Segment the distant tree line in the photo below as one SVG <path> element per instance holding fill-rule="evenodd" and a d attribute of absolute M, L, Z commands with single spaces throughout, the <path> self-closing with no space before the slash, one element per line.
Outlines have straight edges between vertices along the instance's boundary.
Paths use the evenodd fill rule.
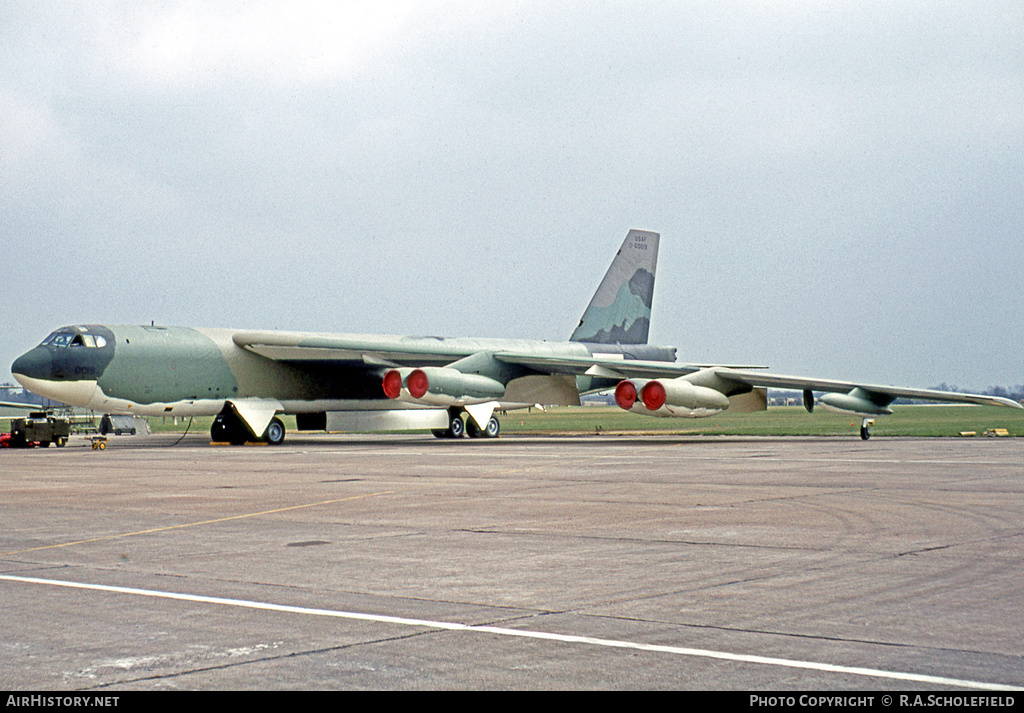
<path fill-rule="evenodd" d="M 982 394 L 1006 398 L 1018 401 L 1024 400 L 1024 384 L 1020 384 L 1012 387 L 994 386 L 990 386 L 985 390 L 975 392 L 967 388 L 962 388 L 955 385 L 950 386 L 943 382 L 937 386 L 931 387 L 932 389 L 942 391 L 978 393 Z"/>
<path fill-rule="evenodd" d="M 0 384 L 0 401 L 4 401 L 16 403 L 21 403 L 39 405 L 44 405 L 44 399 L 18 386 L 8 383 Z"/>

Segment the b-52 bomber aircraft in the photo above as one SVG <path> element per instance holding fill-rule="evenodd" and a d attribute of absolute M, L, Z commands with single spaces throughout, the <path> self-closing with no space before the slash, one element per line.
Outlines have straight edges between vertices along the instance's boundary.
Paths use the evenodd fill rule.
<path fill-rule="evenodd" d="M 176 327 L 79 325 L 60 328 L 14 362 L 11 372 L 25 388 L 51 399 L 101 412 L 161 416 L 216 416 L 211 431 L 212 441 L 238 443 L 257 439 L 280 445 L 286 436 L 280 414 L 295 414 L 298 430 L 357 431 L 431 429 L 437 437 L 496 437 L 501 426 L 494 412 L 536 405 L 579 405 L 580 394 L 614 390 L 616 404 L 629 411 L 652 416 L 702 418 L 726 411 L 764 411 L 769 387 L 803 391 L 805 408 L 814 410 L 814 392 L 823 392 L 818 403 L 863 417 L 861 436 L 868 439 L 870 418 L 891 413 L 890 404 L 900 398 L 1022 407 L 1009 399 L 990 396 L 882 386 L 825 379 L 776 375 L 757 367 L 675 363 L 676 348 L 647 345 L 660 234 L 631 229 L 569 341 L 561 343 L 529 340 L 305 333 Z"/>

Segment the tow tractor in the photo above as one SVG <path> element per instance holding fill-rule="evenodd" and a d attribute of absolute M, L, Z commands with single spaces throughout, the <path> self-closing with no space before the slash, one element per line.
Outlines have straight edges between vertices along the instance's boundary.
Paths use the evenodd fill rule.
<path fill-rule="evenodd" d="M 0 447 L 25 448 L 38 447 L 47 447 L 53 442 L 58 448 L 66 445 L 70 432 L 70 420 L 66 418 L 53 416 L 45 412 L 31 412 L 27 418 L 11 419 L 11 433 L 0 435 Z"/>

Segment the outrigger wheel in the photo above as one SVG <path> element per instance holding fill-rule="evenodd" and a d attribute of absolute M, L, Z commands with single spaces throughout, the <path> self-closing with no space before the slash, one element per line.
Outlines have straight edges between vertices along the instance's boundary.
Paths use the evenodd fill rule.
<path fill-rule="evenodd" d="M 874 419 L 867 418 L 863 418 L 862 423 L 860 429 L 860 435 L 863 440 L 868 440 L 870 437 L 870 426 L 874 424 Z"/>

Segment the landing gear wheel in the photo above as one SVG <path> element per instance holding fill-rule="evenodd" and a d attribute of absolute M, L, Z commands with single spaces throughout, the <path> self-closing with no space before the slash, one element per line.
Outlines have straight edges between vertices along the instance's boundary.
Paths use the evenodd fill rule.
<path fill-rule="evenodd" d="M 270 422 L 265 433 L 264 438 L 270 445 L 279 445 L 284 442 L 286 429 L 280 419 L 275 417 Z"/>
<path fill-rule="evenodd" d="M 211 426 L 211 441 L 218 443 L 229 442 L 230 440 L 227 424 L 227 418 L 223 415 L 218 415 Z"/>
<path fill-rule="evenodd" d="M 211 427 L 211 441 L 218 443 L 229 443 L 233 445 L 244 445 L 246 441 L 254 439 L 249 430 L 235 414 L 222 412 L 216 416 Z"/>
<path fill-rule="evenodd" d="M 870 437 L 870 426 L 874 423 L 873 419 L 869 419 L 865 418 L 862 422 L 860 429 L 860 435 L 863 440 L 868 440 Z"/>
<path fill-rule="evenodd" d="M 474 438 L 494 438 L 498 437 L 500 430 L 500 423 L 496 416 L 491 415 L 485 427 L 481 428 L 472 417 L 466 418 L 466 432 L 469 437 Z"/>
<path fill-rule="evenodd" d="M 450 425 L 447 432 L 451 438 L 462 438 L 466 431 L 466 424 L 460 413 L 452 413 L 450 419 Z"/>

